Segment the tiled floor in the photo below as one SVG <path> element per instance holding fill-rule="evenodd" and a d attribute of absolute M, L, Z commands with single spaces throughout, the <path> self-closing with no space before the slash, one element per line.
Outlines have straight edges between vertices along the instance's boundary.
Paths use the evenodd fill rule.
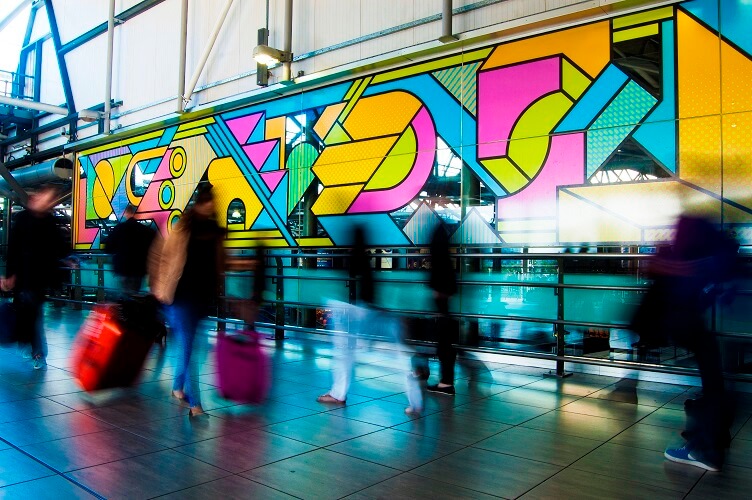
<path fill-rule="evenodd" d="M 214 386 L 216 369 L 210 334 L 200 337 L 202 367 L 199 377 L 207 417 L 192 420 L 170 393 L 174 345 L 152 351 L 141 381 L 135 388 L 91 394 L 82 393 L 68 370 L 68 351 L 84 312 L 48 309 L 46 318 L 50 348 L 49 369 L 36 372 L 10 348 L 0 349 L 0 498 L 92 498 L 91 491 L 105 498 L 415 498 L 748 498 L 752 487 L 752 397 L 741 394 L 733 430 L 735 435 L 723 473 L 713 473 L 665 461 L 662 452 L 667 444 L 679 443 L 684 421 L 682 404 L 697 388 L 580 374 L 561 380 L 546 378 L 541 369 L 462 358 L 457 369 L 457 396 L 426 394 L 426 409 L 421 419 L 405 416 L 404 368 L 391 350 L 362 350 L 346 407 L 332 408 L 314 401 L 329 386 L 332 346 L 324 341 L 290 339 L 280 346 L 264 344 L 273 364 L 273 388 L 264 405 L 237 405 L 220 397 Z"/>

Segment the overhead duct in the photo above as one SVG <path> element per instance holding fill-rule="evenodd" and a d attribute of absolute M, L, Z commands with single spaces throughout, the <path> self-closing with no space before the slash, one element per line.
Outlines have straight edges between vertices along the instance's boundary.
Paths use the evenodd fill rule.
<path fill-rule="evenodd" d="M 27 167 L 19 168 L 15 169 L 10 172 L 21 187 L 28 188 L 32 188 L 47 183 L 58 183 L 62 181 L 69 181 L 73 175 L 73 162 L 66 158 L 58 158 Z M 9 185 L 4 179 L 0 179 L 0 191 L 5 192 L 12 191 Z"/>

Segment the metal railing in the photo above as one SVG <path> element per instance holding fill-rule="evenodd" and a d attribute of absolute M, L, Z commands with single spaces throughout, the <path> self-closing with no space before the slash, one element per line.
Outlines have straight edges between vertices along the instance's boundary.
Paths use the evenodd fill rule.
<path fill-rule="evenodd" d="M 630 349 L 629 342 L 604 342 L 608 346 L 597 354 L 584 352 L 585 338 L 608 338 L 620 333 L 629 338 L 627 315 L 618 309 L 636 305 L 649 282 L 644 275 L 644 261 L 650 256 L 637 254 L 536 254 L 456 253 L 459 292 L 453 301 L 451 313 L 460 323 L 462 332 L 460 347 L 466 350 L 549 360 L 556 363 L 556 375 L 565 376 L 565 363 L 578 363 L 680 374 L 696 374 L 687 351 L 671 347 L 645 352 Z M 258 327 L 273 329 L 275 338 L 282 340 L 286 331 L 320 335 L 332 333 L 324 326 L 328 297 L 353 303 L 357 284 L 346 274 L 346 253 L 295 253 L 288 251 L 270 251 L 267 255 L 267 294 Z M 428 272 L 408 268 L 410 259 L 426 259 L 428 254 L 403 251 L 399 253 L 373 255 L 380 265 L 374 272 L 377 294 L 381 288 L 388 297 L 377 304 L 386 311 L 401 315 L 429 317 L 433 315 L 428 289 Z M 80 307 L 110 299 L 117 294 L 117 286 L 106 254 L 79 254 L 80 267 L 70 271 L 71 277 L 64 294 L 51 298 Z M 729 312 L 716 302 L 707 316 L 709 328 L 726 344 L 752 344 L 752 318 L 742 317 L 726 322 Z M 250 272 L 230 272 L 225 276 L 224 297 L 248 298 Z M 752 303 L 752 290 L 745 275 L 736 294 L 738 300 Z M 220 327 L 241 321 L 219 307 L 214 318 Z M 741 361 L 727 363 L 728 371 L 736 371 L 745 361 L 745 346 L 740 349 Z M 493 308 L 491 303 L 506 300 L 520 307 Z M 725 325 L 741 322 L 741 328 L 725 329 Z M 745 269 L 752 267 L 752 259 L 744 256 Z M 504 335 L 505 330 L 519 330 L 518 335 Z M 411 340 L 417 344 L 430 344 L 430 340 Z M 409 302 L 393 295 L 410 296 Z M 493 300 L 479 300 L 484 293 Z M 608 309 L 620 312 L 615 317 Z"/>
<path fill-rule="evenodd" d="M 33 99 L 34 85 L 34 76 L 22 75 L 18 73 L 10 71 L 0 70 L 0 95 L 4 97 L 12 97 L 22 99 Z"/>

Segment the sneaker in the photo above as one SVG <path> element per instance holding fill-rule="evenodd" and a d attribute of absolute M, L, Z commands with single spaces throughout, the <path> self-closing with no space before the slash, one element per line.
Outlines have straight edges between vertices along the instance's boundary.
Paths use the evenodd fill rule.
<path fill-rule="evenodd" d="M 22 358 L 23 359 L 31 359 L 32 357 L 32 353 L 31 348 L 30 346 L 26 346 L 22 347 L 20 345 L 18 349 L 18 353 Z"/>
<path fill-rule="evenodd" d="M 454 386 L 441 387 L 437 384 L 435 385 L 430 385 L 426 387 L 427 391 L 432 392 L 448 395 L 455 395 L 455 390 Z"/>
<path fill-rule="evenodd" d="M 42 355 L 38 355 L 33 358 L 33 368 L 36 370 L 42 369 L 46 369 L 47 368 L 47 364 L 46 360 Z"/>
<path fill-rule="evenodd" d="M 668 460 L 679 463 L 695 466 L 709 471 L 716 472 L 720 471 L 720 467 L 705 460 L 701 460 L 693 456 L 689 448 L 686 445 L 680 448 L 671 449 L 671 448 L 665 450 L 664 455 Z"/>

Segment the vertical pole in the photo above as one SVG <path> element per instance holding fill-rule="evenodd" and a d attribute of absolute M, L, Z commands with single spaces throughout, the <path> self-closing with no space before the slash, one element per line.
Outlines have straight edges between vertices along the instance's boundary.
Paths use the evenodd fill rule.
<path fill-rule="evenodd" d="M 442 37 L 452 37 L 452 0 L 443 0 L 442 11 Z"/>
<path fill-rule="evenodd" d="M 114 24 L 115 0 L 110 0 L 109 4 L 108 27 L 107 52 L 106 75 L 104 109 L 104 134 L 110 134 L 111 130 L 111 102 L 112 80 L 113 55 L 114 35 Z"/>
<path fill-rule="evenodd" d="M 176 106 L 176 113 L 183 113 L 183 96 L 185 92 L 185 80 L 186 58 L 187 36 L 188 4 L 188 0 L 182 0 L 180 26 L 180 44 L 179 59 L 178 82 L 178 90 Z"/>
<path fill-rule="evenodd" d="M 293 4 L 293 0 L 285 0 L 285 19 L 284 42 L 283 50 L 288 53 L 292 53 L 292 26 Z M 291 61 L 287 61 L 283 63 L 283 70 L 282 81 L 292 81 L 291 70 Z"/>
<path fill-rule="evenodd" d="M 556 289 L 557 301 L 557 317 L 558 321 L 555 328 L 556 336 L 556 356 L 563 356 L 565 353 L 565 326 L 562 322 L 564 319 L 564 289 L 560 286 L 564 284 L 563 258 L 557 259 L 558 268 L 557 272 L 559 285 Z M 555 375 L 560 378 L 566 377 L 567 375 L 564 370 L 564 360 L 556 360 L 556 371 Z"/>
<path fill-rule="evenodd" d="M 284 340 L 285 313 L 284 298 L 284 269 L 282 257 L 275 257 L 276 261 L 276 299 L 275 322 L 275 327 L 274 340 L 279 341 Z"/>

